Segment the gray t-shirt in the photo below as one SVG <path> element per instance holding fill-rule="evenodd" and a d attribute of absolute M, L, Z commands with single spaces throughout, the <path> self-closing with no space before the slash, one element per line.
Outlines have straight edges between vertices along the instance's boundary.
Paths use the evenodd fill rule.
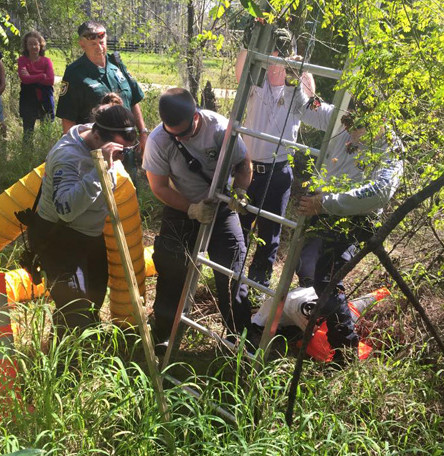
<path fill-rule="evenodd" d="M 147 140 L 144 153 L 142 168 L 156 175 L 169 176 L 172 186 L 192 203 L 196 203 L 207 197 L 210 185 L 197 173 L 193 172 L 189 169 L 185 159 L 169 134 L 165 132 L 161 123 L 152 131 Z M 201 163 L 203 173 L 211 179 L 215 171 L 228 122 L 224 116 L 208 110 L 200 110 L 199 113 L 202 119 L 201 128 L 197 134 L 183 142 L 189 153 Z M 236 165 L 246 157 L 246 148 L 242 140 L 238 139 L 233 152 L 232 164 Z"/>
<path fill-rule="evenodd" d="M 67 222 L 67 226 L 88 236 L 98 236 L 103 232 L 104 224 L 108 211 L 105 199 L 89 148 L 78 134 L 91 128 L 92 124 L 73 126 L 56 144 L 49 153 L 46 160 L 45 173 L 42 182 L 42 191 L 37 210 L 38 214 L 44 219 L 55 223 L 60 219 Z M 115 183 L 114 165 L 109 173 Z"/>

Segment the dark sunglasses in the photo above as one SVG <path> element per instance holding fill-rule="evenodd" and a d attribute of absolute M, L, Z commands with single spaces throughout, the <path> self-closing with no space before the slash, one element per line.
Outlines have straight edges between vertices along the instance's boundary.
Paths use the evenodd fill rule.
<path fill-rule="evenodd" d="M 184 137 L 192 133 L 194 126 L 194 114 L 193 117 L 191 121 L 189 127 L 188 125 L 187 129 L 177 134 L 174 134 L 168 131 L 166 128 L 164 123 L 162 123 L 163 128 L 165 132 L 171 136 L 178 137 Z"/>
<path fill-rule="evenodd" d="M 83 35 L 84 38 L 90 41 L 96 40 L 97 38 L 101 40 L 105 37 L 106 33 L 105 31 L 101 32 L 95 33 L 90 33 Z"/>
<path fill-rule="evenodd" d="M 124 147 L 122 150 L 122 154 L 125 156 L 126 156 L 132 152 L 136 151 L 140 144 L 140 142 L 138 141 L 133 145 L 128 147 Z"/>

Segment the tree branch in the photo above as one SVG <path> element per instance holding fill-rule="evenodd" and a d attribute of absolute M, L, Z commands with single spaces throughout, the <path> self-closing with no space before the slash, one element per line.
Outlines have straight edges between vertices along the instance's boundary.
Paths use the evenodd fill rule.
<path fill-rule="evenodd" d="M 374 252 L 384 267 L 394 279 L 403 293 L 418 312 L 426 325 L 429 331 L 435 339 L 444 355 L 444 344 L 441 339 L 439 334 L 436 330 L 418 299 L 413 293 L 406 282 L 404 280 L 399 272 L 392 262 L 388 254 L 381 243 Z"/>
<path fill-rule="evenodd" d="M 406 216 L 410 212 L 416 208 L 424 201 L 440 190 L 444 185 L 444 174 L 430 183 L 420 191 L 410 197 L 400 206 L 395 211 L 357 254 L 347 263 L 339 269 L 323 292 L 319 298 L 317 305 L 313 308 L 302 340 L 302 344 L 295 365 L 292 381 L 290 386 L 286 416 L 286 422 L 289 427 L 292 423 L 294 406 L 297 388 L 301 377 L 303 361 L 309 341 L 311 337 L 316 321 L 324 308 L 330 295 L 336 289 L 336 284 L 342 280 L 345 276 L 371 252 L 375 252 L 383 243 L 387 237 Z"/>

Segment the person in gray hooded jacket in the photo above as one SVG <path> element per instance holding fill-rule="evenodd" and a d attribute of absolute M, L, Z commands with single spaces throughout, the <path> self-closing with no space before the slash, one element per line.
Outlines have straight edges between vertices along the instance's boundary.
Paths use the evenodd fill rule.
<path fill-rule="evenodd" d="M 300 258 L 300 263 L 296 271 L 301 286 L 308 287 L 312 285 L 319 296 L 337 271 L 354 256 L 360 243 L 369 239 L 373 233 L 373 220 L 379 216 L 399 186 L 403 170 L 403 165 L 399 155 L 403 148 L 400 141 L 393 132 L 382 128 L 377 136 L 370 141 L 365 141 L 366 129 L 356 121 L 354 113 L 349 111 L 341 119 L 343 127 L 336 136 L 331 139 L 325 159 L 325 184 L 313 193 L 300 197 L 298 213 L 311 218 L 311 226 L 306 234 L 304 246 Z M 347 302 L 342 283 L 338 283 L 336 291 L 330 297 L 323 316 L 326 320 L 328 328 L 327 338 L 335 353 L 335 360 L 340 361 L 343 357 L 342 347 L 357 347 L 359 341 Z M 325 131 L 335 107 L 314 97 L 310 99 L 301 91 L 304 102 L 301 109 L 301 121 L 317 129 Z M 338 184 L 345 178 L 348 183 L 348 189 L 343 191 L 337 190 Z M 375 166 L 371 170 L 371 164 L 367 163 L 369 156 L 377 158 Z"/>
<path fill-rule="evenodd" d="M 90 151 L 100 148 L 108 165 L 109 174 L 114 177 L 113 160 L 122 159 L 123 147 L 132 147 L 137 137 L 134 118 L 131 112 L 119 104 L 107 104 L 98 107 L 94 114 L 94 123 L 74 126 L 57 143 L 47 155 L 45 173 L 42 182 L 41 194 L 34 219 L 28 230 L 29 242 L 32 249 L 37 255 L 47 276 L 47 285 L 57 309 L 54 319 L 60 337 L 67 328 L 72 329 L 76 327 L 84 328 L 99 321 L 99 311 L 105 296 L 108 276 L 106 250 L 103 233 L 104 224 L 108 211 L 97 172 Z"/>

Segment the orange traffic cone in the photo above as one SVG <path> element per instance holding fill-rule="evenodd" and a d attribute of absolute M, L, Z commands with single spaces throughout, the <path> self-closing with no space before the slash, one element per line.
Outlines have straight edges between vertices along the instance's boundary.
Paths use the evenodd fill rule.
<path fill-rule="evenodd" d="M 327 325 L 324 321 L 315 331 L 307 347 L 307 354 L 318 361 L 328 362 L 332 361 L 335 352 L 330 345 L 327 338 Z M 351 311 L 353 320 L 356 322 L 363 312 L 371 305 L 381 300 L 390 295 L 390 291 L 387 288 L 383 287 L 367 295 L 349 302 L 348 304 Z M 361 341 L 358 347 L 358 355 L 361 360 L 366 359 L 370 354 L 372 350 L 372 347 Z M 300 347 L 301 343 L 300 341 L 298 345 Z"/>

